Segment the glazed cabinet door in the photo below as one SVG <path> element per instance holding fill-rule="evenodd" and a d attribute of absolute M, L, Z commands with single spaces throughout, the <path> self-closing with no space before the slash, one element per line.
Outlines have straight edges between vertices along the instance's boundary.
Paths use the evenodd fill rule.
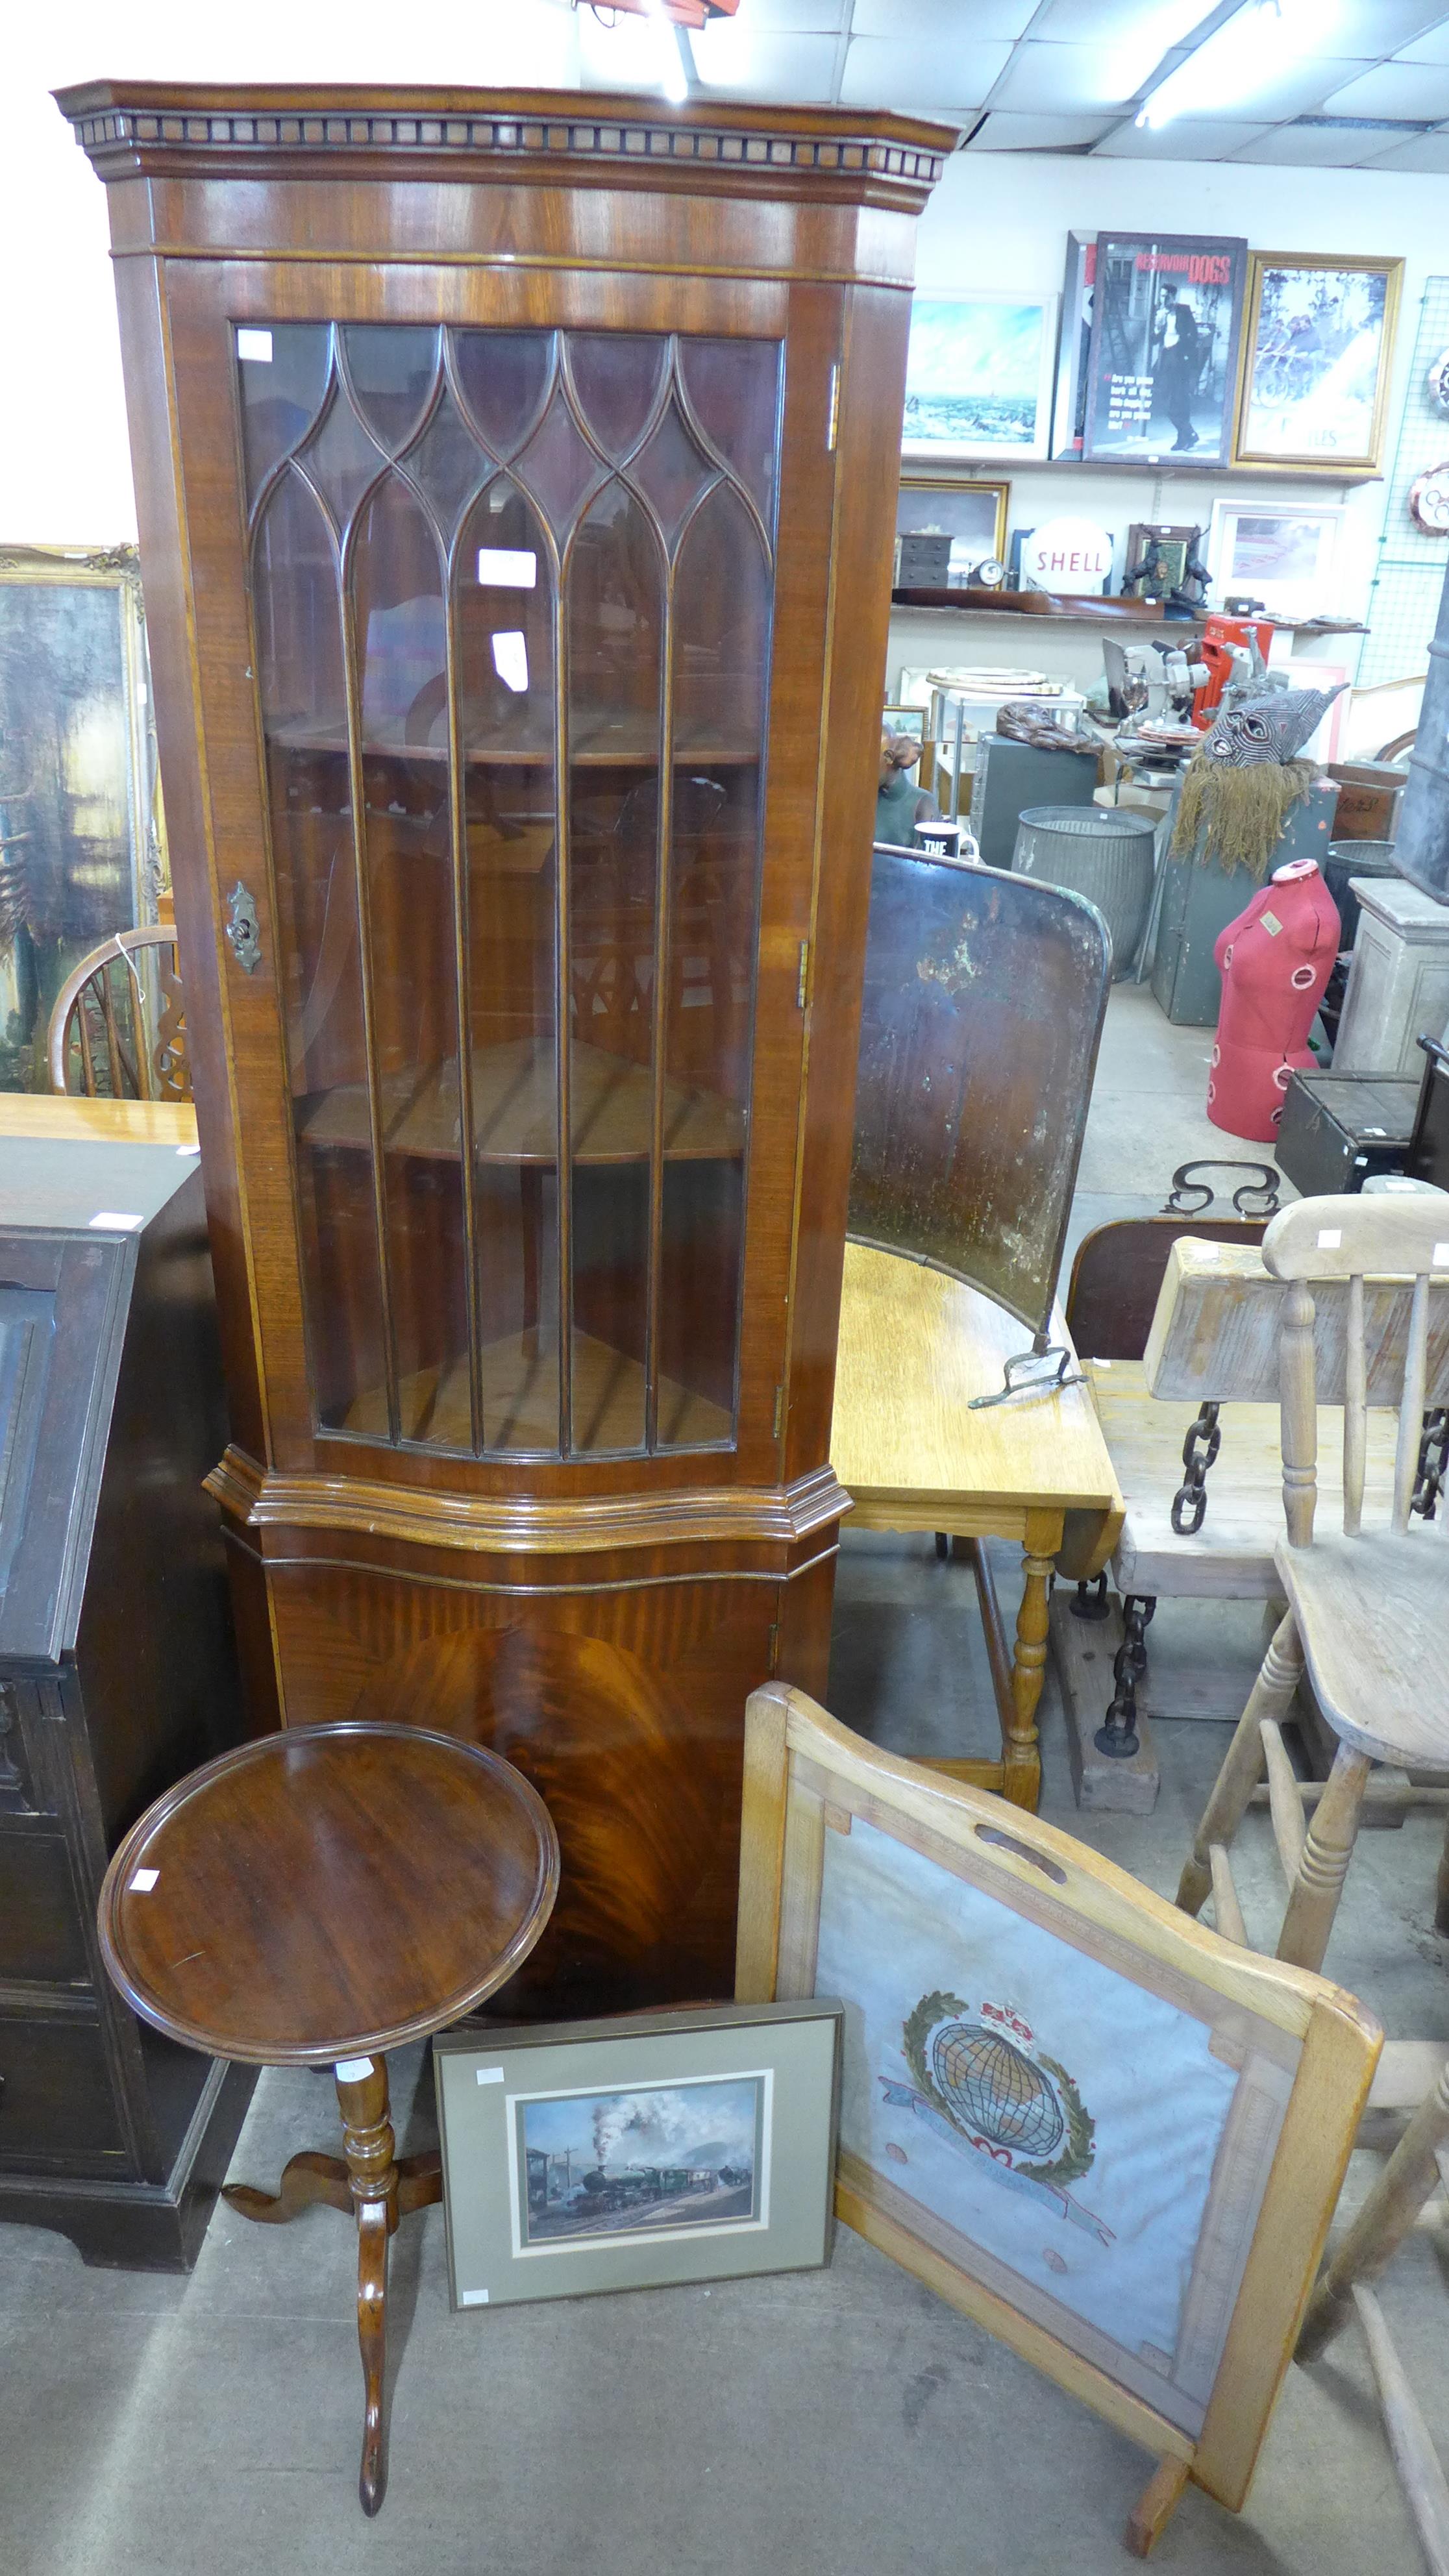
<path fill-rule="evenodd" d="M 256 1302 L 272 1462 L 471 1489 L 529 1460 L 542 1490 L 585 1489 L 623 1458 L 670 1482 L 775 1481 L 803 1037 L 834 475 L 829 423 L 842 300 L 834 287 L 694 286 L 676 318 L 669 288 L 627 279 L 533 285 L 501 302 L 496 285 L 411 271 L 315 271 L 191 263 L 168 280 L 173 398 L 188 512 L 200 725 L 208 743 L 245 742 L 209 812 L 241 1178 L 267 1286 Z"/>

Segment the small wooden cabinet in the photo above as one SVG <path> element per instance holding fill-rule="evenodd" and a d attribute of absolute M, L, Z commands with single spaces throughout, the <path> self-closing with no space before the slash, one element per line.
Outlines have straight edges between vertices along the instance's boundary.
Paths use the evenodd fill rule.
<path fill-rule="evenodd" d="M 109 1854 L 154 1795 L 238 1738 L 241 1718 L 217 1514 L 200 1481 L 226 1428 L 202 1189 L 195 1161 L 169 1144 L 61 1142 L 52 1134 L 0 1138 L 0 2218 L 64 2230 L 90 2260 L 180 2268 L 193 2259 L 254 2082 L 254 2070 L 210 2062 L 139 2023 L 102 1973 L 94 1919 Z"/>
<path fill-rule="evenodd" d="M 233 1444 L 217 1467 L 253 1695 L 285 1722 L 388 1715 L 478 1735 L 520 1766 L 546 1797 L 562 1839 L 561 1900 L 514 1998 L 523 2012 L 593 2010 L 729 1991 L 745 1694 L 772 1671 L 822 1690 L 841 1492 L 828 1447 L 914 223 L 949 137 L 898 118 L 566 96 L 173 90 L 98 84 L 60 102 L 109 188 L 181 951 L 232 1398 Z"/>

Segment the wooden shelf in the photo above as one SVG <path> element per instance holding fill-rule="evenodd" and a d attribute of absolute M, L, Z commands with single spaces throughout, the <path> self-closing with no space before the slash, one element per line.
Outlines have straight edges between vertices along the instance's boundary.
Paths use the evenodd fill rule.
<path fill-rule="evenodd" d="M 1154 458 L 1001 457 L 999 466 L 1009 474 L 1045 472 L 1121 475 L 1152 479 L 1165 476 L 1223 480 L 1231 483 L 1296 481 L 1356 486 L 1385 479 L 1378 468 L 1289 464 L 1233 464 L 1203 460 L 1170 452 Z M 904 456 L 903 472 L 929 470 L 926 456 Z M 995 459 L 952 460 L 987 474 Z"/>
<path fill-rule="evenodd" d="M 540 1054 L 528 1038 L 473 1051 L 475 1151 L 480 1162 L 555 1166 L 557 1161 L 556 1088 L 552 1052 Z M 644 1161 L 652 1148 L 653 1078 L 644 1068 L 590 1044 L 574 1042 L 571 1060 L 572 1156 L 580 1164 Z M 455 1066 L 451 1061 L 382 1077 L 384 1148 L 390 1154 L 456 1161 L 461 1150 Z M 689 1089 L 665 1077 L 663 1109 L 664 1149 L 668 1160 L 722 1159 L 741 1155 L 744 1148 L 744 1113 L 712 1092 Z M 338 1086 L 321 1096 L 299 1130 L 303 1142 L 366 1149 L 371 1142 L 366 1085 Z"/>
<path fill-rule="evenodd" d="M 622 724 L 604 727 L 572 726 L 569 739 L 569 766 L 658 768 L 658 731 Z M 763 758 L 760 744 L 727 740 L 714 731 L 677 729 L 672 741 L 672 765 L 750 766 Z M 555 746 L 552 737 L 521 743 L 516 738 L 473 741 L 464 746 L 464 768 L 553 768 Z M 362 761 L 385 760 L 446 767 L 447 744 L 373 740 L 361 747 Z M 268 735 L 269 746 L 276 751 L 346 758 L 348 745 L 341 734 L 282 729 Z"/>
<path fill-rule="evenodd" d="M 483 1426 L 488 1451 L 558 1454 L 558 1373 L 556 1344 L 542 1331 L 517 1333 L 485 1346 L 482 1353 Z M 590 1335 L 575 1332 L 572 1356 L 574 1452 L 637 1452 L 642 1444 L 645 1378 L 639 1362 Z M 444 1367 L 415 1372 L 399 1383 L 400 1412 L 404 1438 L 455 1453 L 472 1453 L 469 1377 L 466 1359 L 458 1358 Z M 667 1377 L 660 1377 L 658 1401 L 658 1442 L 664 1448 L 701 1448 L 728 1444 L 734 1435 L 730 1412 Z M 370 1390 L 353 1404 L 342 1427 L 351 1434 L 387 1440 L 385 1394 Z"/>

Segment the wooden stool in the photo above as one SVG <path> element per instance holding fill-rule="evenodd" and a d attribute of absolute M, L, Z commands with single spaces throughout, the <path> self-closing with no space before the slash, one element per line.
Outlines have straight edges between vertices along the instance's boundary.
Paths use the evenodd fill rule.
<path fill-rule="evenodd" d="M 384 2052 L 456 2021 L 514 1973 L 546 1927 L 558 1889 L 558 1840 L 543 1801 L 508 1763 L 481 1747 L 398 1723 L 347 1723 L 287 1730 L 233 1750 L 174 1786 L 137 1822 L 113 1856 L 98 1903 L 100 1941 L 108 1972 L 135 2010 L 169 2037 L 219 2058 L 258 2064 L 334 2064 L 346 2160 L 305 2151 L 288 2162 L 276 2197 L 233 2185 L 225 2196 L 243 2215 L 281 2224 L 315 2201 L 355 2214 L 358 2230 L 358 2329 L 366 2394 L 359 2495 L 368 2516 L 382 2505 L 387 2473 L 383 2411 L 387 2245 L 401 2214 L 442 2198 L 438 2155 L 395 2160 Z"/>

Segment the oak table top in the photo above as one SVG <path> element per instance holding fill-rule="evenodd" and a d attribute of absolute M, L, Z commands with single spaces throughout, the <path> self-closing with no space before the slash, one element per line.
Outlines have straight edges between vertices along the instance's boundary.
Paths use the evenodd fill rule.
<path fill-rule="evenodd" d="M 970 1399 L 1000 1391 L 1006 1362 L 1030 1347 L 1030 1330 L 979 1291 L 897 1254 L 851 1242 L 846 1247 L 831 1451 L 832 1465 L 856 1504 L 855 1526 L 952 1528 L 932 1513 L 968 1498 L 1021 1510 L 1045 1506 L 1120 1512 L 1116 1480 L 1088 1386 L 1014 1396 L 1005 1404 L 972 1413 Z M 910 1524 L 883 1518 L 879 1506 L 908 1504 L 922 1516 Z M 1053 1321 L 1053 1343 L 1071 1345 L 1059 1315 Z"/>
<path fill-rule="evenodd" d="M 197 1128 L 194 1107 L 190 1102 L 151 1102 L 46 1094 L 0 1093 L 0 1138 L 45 1138 L 174 1145 L 179 1150 L 197 1148 Z"/>
<path fill-rule="evenodd" d="M 938 1554 L 965 1553 L 973 1560 L 1003 1738 L 1000 1760 L 953 1758 L 929 1765 L 1034 1809 L 1041 1779 L 1036 1717 L 1045 1666 L 1049 1594 L 1057 1557 L 1067 1542 L 1073 1575 L 1095 1574 L 1110 1554 L 1123 1521 L 1122 1499 L 1087 1385 L 1019 1392 L 1003 1403 L 972 1412 L 971 1399 L 1001 1392 L 1006 1364 L 1030 1348 L 1029 1330 L 983 1293 L 896 1253 L 846 1243 L 831 1451 L 833 1469 L 852 1497 L 857 1529 L 936 1533 Z M 1022 1543 L 1025 1589 L 1009 1652 L 989 1565 L 978 1541 L 992 1535 Z M 1059 1312 L 1053 1319 L 1053 1341 L 1076 1358 Z"/>

